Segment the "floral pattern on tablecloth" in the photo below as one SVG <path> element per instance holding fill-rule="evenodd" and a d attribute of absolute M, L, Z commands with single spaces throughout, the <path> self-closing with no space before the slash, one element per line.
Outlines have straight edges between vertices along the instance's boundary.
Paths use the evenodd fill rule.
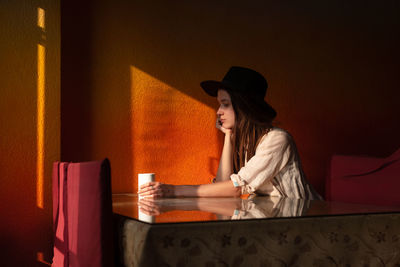
<path fill-rule="evenodd" d="M 197 223 L 185 223 L 153 225 L 147 224 L 133 220 L 120 218 L 119 241 L 124 266 L 178 266 L 202 266 L 206 267 L 229 266 L 378 266 L 400 266 L 400 214 L 370 214 L 368 215 L 358 215 L 255 220 Z"/>

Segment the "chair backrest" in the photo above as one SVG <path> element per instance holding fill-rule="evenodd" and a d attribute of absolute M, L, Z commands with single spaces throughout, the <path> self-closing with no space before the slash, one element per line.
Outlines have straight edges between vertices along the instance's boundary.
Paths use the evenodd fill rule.
<path fill-rule="evenodd" d="M 387 158 L 377 158 L 357 156 L 350 156 L 334 155 L 331 160 L 330 167 L 326 183 L 326 200 L 335 201 L 366 204 L 392 206 L 400 206 L 400 149 Z"/>
<path fill-rule="evenodd" d="M 68 267 L 89 266 L 100 267 L 113 265 L 112 207 L 111 190 L 111 173 L 109 160 L 107 159 L 99 161 L 76 163 L 56 162 L 53 166 L 53 219 L 55 236 L 53 266 L 57 267 L 59 266 Z"/>

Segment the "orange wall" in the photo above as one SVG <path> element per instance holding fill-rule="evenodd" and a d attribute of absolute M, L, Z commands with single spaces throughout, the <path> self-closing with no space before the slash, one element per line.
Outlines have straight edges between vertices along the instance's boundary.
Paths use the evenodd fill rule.
<path fill-rule="evenodd" d="M 216 130 L 210 131 L 209 123 L 215 121 L 215 114 L 214 110 L 197 100 L 186 95 L 172 87 L 134 67 L 131 67 L 131 120 L 130 124 L 131 130 L 131 150 L 133 155 L 131 163 L 134 177 L 139 173 L 154 172 L 158 181 L 169 183 L 188 183 L 192 184 L 209 182 L 209 178 L 214 176 L 218 163 L 217 155 L 219 154 Z M 131 183 L 136 187 L 135 178 Z"/>
<path fill-rule="evenodd" d="M 0 227 L 0 244 L 1 266 L 46 266 L 40 261 L 50 261 L 52 252 L 52 212 L 51 189 L 51 174 L 52 162 L 60 159 L 60 12 L 59 1 L 22 1 L 1 1 L 0 8 L 0 116 L 0 209 L 1 214 Z"/>
<path fill-rule="evenodd" d="M 63 40 L 62 87 L 63 94 L 62 111 L 62 156 L 64 160 L 88 160 L 108 156 L 111 160 L 114 192 L 135 191 L 137 172 L 153 170 L 161 181 L 173 183 L 207 182 L 216 170 L 216 162 L 221 146 L 221 135 L 214 129 L 214 119 L 211 110 L 216 108 L 215 101 L 203 93 L 198 84 L 205 79 L 221 79 L 231 64 L 254 68 L 265 75 L 270 85 L 266 99 L 278 110 L 277 125 L 290 131 L 296 140 L 307 175 L 318 191 L 323 194 L 327 164 L 332 154 L 367 154 L 373 156 L 387 156 L 400 146 L 400 130 L 398 106 L 400 77 L 397 73 L 400 65 L 400 42 L 398 14 L 399 7 L 396 1 L 361 1 L 341 2 L 311 1 L 296 3 L 269 1 L 167 1 L 110 1 L 83 2 L 78 11 L 74 11 L 74 1 L 66 3 L 63 36 L 70 37 Z"/>

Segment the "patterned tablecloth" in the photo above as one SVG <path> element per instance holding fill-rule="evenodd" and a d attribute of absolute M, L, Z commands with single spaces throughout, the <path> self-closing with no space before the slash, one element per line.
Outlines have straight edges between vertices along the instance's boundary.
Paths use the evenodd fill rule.
<path fill-rule="evenodd" d="M 168 211 L 160 214 L 160 220 L 155 219 L 152 223 L 140 222 L 137 215 L 131 215 L 137 212 L 137 199 L 128 201 L 114 198 L 114 210 L 120 262 L 122 266 L 251 266 L 400 266 L 400 213 L 388 212 L 394 209 L 340 204 L 342 215 L 331 215 L 336 206 L 331 203 L 313 202 L 302 203 L 289 201 L 288 205 L 296 205 L 303 208 L 292 208 L 292 214 L 288 211 L 284 214 L 278 210 L 281 201 L 274 200 L 270 210 L 258 208 L 256 214 L 260 214 L 260 210 L 267 214 L 264 218 L 250 219 L 234 219 L 240 214 L 252 214 L 250 210 L 234 209 L 231 220 L 225 216 L 194 210 L 189 200 L 166 200 L 157 206 L 168 206 Z M 260 207 L 266 202 L 261 198 L 256 201 L 240 200 L 248 206 L 254 205 Z M 184 220 L 184 222 L 173 221 L 174 216 Z M 222 198 L 210 203 L 225 203 Z M 180 208 L 188 214 L 177 213 Z M 189 216 L 197 218 L 193 221 L 187 220 Z M 329 215 L 322 216 L 324 209 Z M 263 198 L 269 203 L 270 198 Z M 185 203 L 180 206 L 179 201 Z"/>

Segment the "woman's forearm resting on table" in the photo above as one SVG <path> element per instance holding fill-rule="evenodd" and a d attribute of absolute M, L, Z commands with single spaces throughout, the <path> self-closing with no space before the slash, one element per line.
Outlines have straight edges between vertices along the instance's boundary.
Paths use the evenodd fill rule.
<path fill-rule="evenodd" d="M 138 194 L 143 197 L 155 198 L 172 197 L 239 197 L 241 194 L 241 187 L 235 187 L 232 181 L 228 180 L 211 184 L 193 185 L 177 185 L 165 184 L 158 182 L 150 182 L 143 185 L 139 188 Z"/>
<path fill-rule="evenodd" d="M 240 197 L 241 193 L 241 187 L 234 187 L 232 180 L 227 180 L 229 181 L 224 181 L 211 184 L 193 185 L 178 185 L 174 186 L 174 196 L 177 197 Z"/>

